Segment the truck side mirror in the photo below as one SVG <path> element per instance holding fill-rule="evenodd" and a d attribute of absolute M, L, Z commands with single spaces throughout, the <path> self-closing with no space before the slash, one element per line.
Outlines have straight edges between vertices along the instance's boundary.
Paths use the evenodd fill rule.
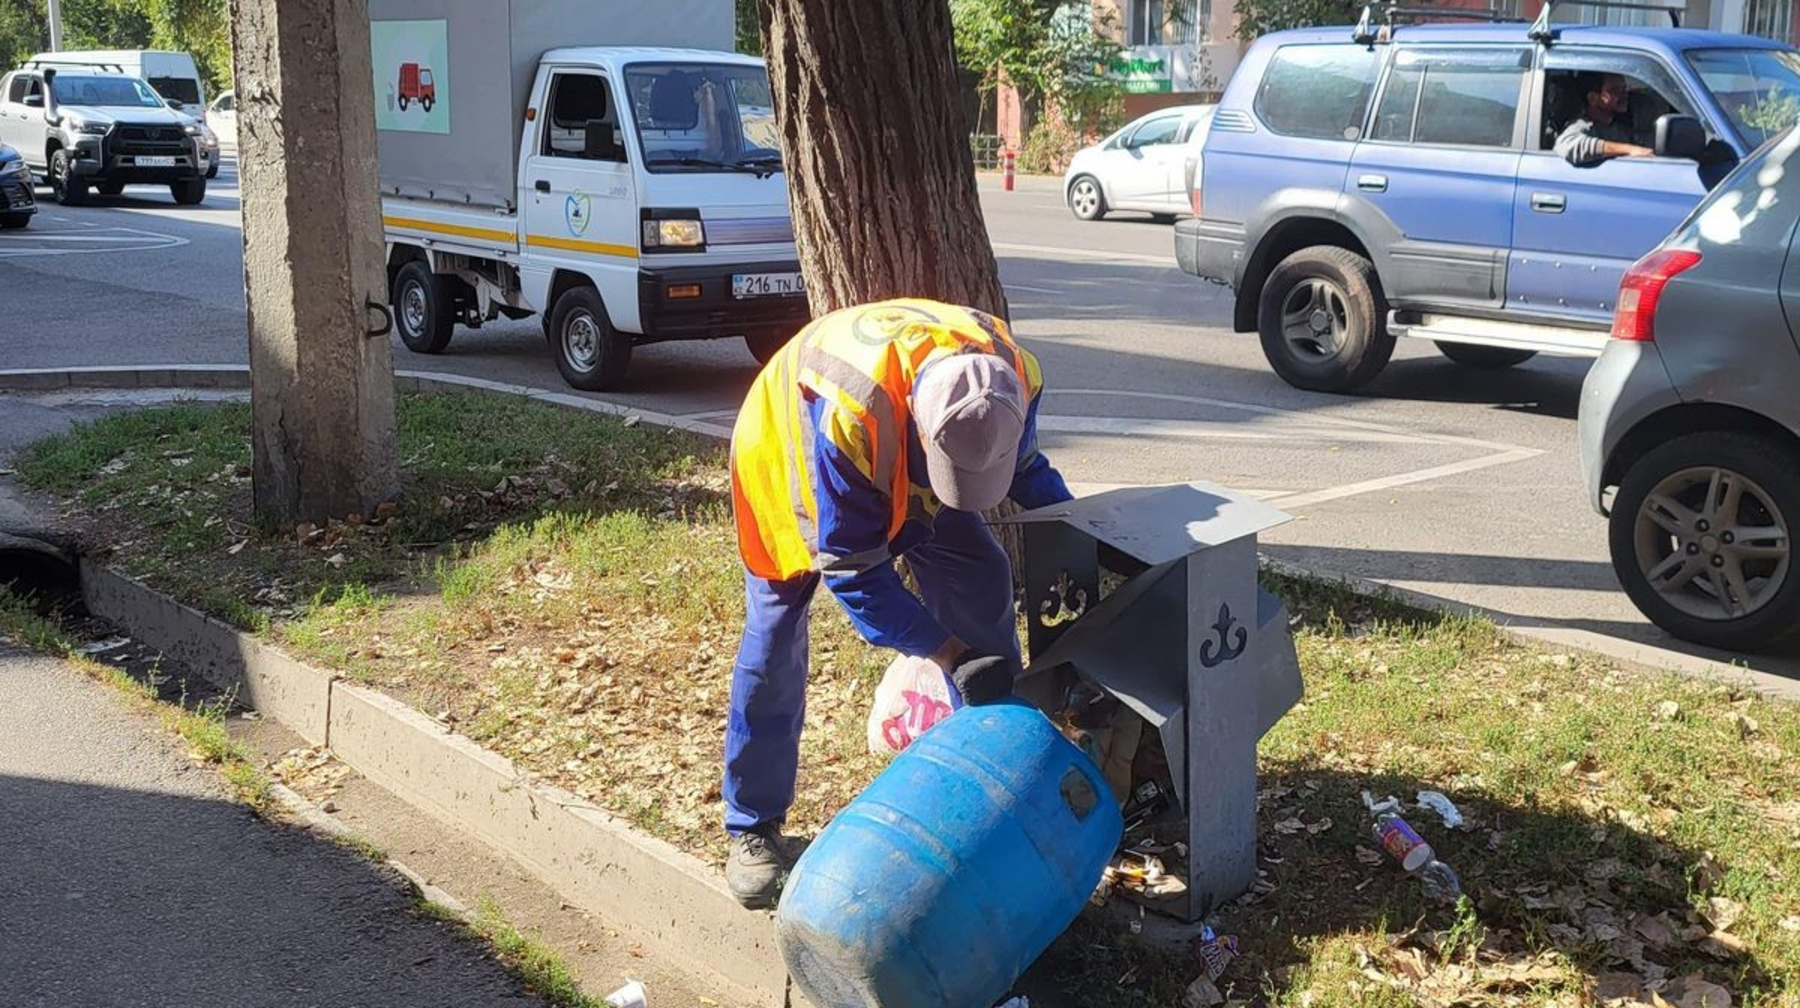
<path fill-rule="evenodd" d="M 624 146 L 616 135 L 617 127 L 609 121 L 593 119 L 586 122 L 584 134 L 584 158 L 591 160 L 622 162 L 627 159 Z"/>
<path fill-rule="evenodd" d="M 177 99 L 166 99 L 167 104 L 172 110 L 181 111 L 185 108 L 185 103 Z"/>
<path fill-rule="evenodd" d="M 1668 114 L 1657 118 L 1655 125 L 1654 153 L 1659 157 L 1698 160 L 1707 148 L 1707 132 L 1698 119 L 1690 116 Z"/>
<path fill-rule="evenodd" d="M 23 99 L 23 103 L 26 107 L 37 108 L 43 108 L 45 104 L 44 96 L 41 94 L 29 94 Z"/>

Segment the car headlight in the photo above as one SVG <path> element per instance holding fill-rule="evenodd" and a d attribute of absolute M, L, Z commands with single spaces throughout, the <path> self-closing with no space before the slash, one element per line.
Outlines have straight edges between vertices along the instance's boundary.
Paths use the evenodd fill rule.
<path fill-rule="evenodd" d="M 109 130 L 109 125 L 102 123 L 96 123 L 77 121 L 70 121 L 69 125 L 72 130 L 77 133 L 91 135 L 105 135 Z"/>
<path fill-rule="evenodd" d="M 185 133 L 190 136 L 200 136 L 201 132 L 200 128 L 197 124 L 191 123 L 186 123 L 183 127 Z"/>
<path fill-rule="evenodd" d="M 690 248 L 704 245 L 704 229 L 701 221 L 696 219 L 658 219 L 643 221 L 643 243 L 645 248 Z"/>

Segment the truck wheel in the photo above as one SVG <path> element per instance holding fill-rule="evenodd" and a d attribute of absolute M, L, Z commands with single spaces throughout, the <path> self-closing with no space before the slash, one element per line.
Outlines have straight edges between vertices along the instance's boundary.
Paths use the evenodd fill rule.
<path fill-rule="evenodd" d="M 772 331 L 763 333 L 746 335 L 744 338 L 747 348 L 759 364 L 766 364 L 786 346 L 792 335 L 784 331 Z"/>
<path fill-rule="evenodd" d="M 1434 341 L 1436 346 L 1445 357 L 1456 363 L 1475 368 L 1495 370 L 1507 368 L 1526 362 L 1536 356 L 1536 351 Z"/>
<path fill-rule="evenodd" d="M 11 214 L 0 214 L 0 229 L 11 230 L 23 229 L 29 226 L 33 215 L 28 213 L 15 213 Z"/>
<path fill-rule="evenodd" d="M 110 197 L 115 197 L 122 194 L 125 188 L 125 182 L 109 181 L 97 184 L 96 189 L 100 194 Z"/>
<path fill-rule="evenodd" d="M 442 353 L 452 339 L 456 314 L 452 286 L 431 272 L 427 263 L 415 260 L 402 266 L 395 276 L 390 296 L 397 332 L 407 349 L 420 354 Z"/>
<path fill-rule="evenodd" d="M 79 206 L 88 202 L 89 192 L 88 181 L 73 173 L 72 159 L 66 149 L 59 149 L 52 155 L 48 174 L 53 196 L 57 203 L 66 206 Z"/>
<path fill-rule="evenodd" d="M 1794 567 L 1794 537 L 1800 521 L 1800 462 L 1789 447 L 1767 438 L 1741 433 L 1712 431 L 1685 435 L 1653 449 L 1626 470 L 1613 504 L 1609 527 L 1612 562 L 1619 580 L 1637 607 L 1657 625 L 1685 640 L 1733 651 L 1768 652 L 1800 646 L 1800 571 Z"/>
<path fill-rule="evenodd" d="M 1390 360 L 1396 342 L 1386 329 L 1386 303 L 1370 260 L 1336 246 L 1314 246 L 1295 252 L 1275 267 L 1265 282 L 1259 297 L 1259 331 L 1264 354 L 1277 374 L 1296 388 L 1342 394 L 1371 381 Z"/>
<path fill-rule="evenodd" d="M 605 306 L 597 292 L 592 287 L 576 287 L 565 292 L 552 307 L 551 340 L 559 371 L 571 387 L 589 391 L 608 391 L 621 384 L 630 364 L 632 345 L 630 337 L 616 330 L 610 322 Z"/>
<path fill-rule="evenodd" d="M 172 196 L 177 204 L 186 206 L 199 205 L 204 201 L 207 189 L 207 184 L 205 178 L 200 178 L 182 182 L 171 183 L 170 188 Z"/>

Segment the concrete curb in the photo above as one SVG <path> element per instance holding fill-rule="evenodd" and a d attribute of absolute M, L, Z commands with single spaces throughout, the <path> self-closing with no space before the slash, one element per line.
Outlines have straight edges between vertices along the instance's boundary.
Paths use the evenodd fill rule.
<path fill-rule="evenodd" d="M 785 1008 L 794 1003 L 775 943 L 773 917 L 739 908 L 716 871 L 666 843 L 641 834 L 566 791 L 534 780 L 524 768 L 455 734 L 405 704 L 295 660 L 280 651 L 91 560 L 83 560 L 83 597 L 92 613 L 124 627 L 142 641 L 182 661 L 222 688 L 237 690 L 240 701 L 277 720 L 402 799 L 512 856 L 570 901 L 656 949 L 667 960 L 699 974 L 733 1000 L 766 1008 Z"/>

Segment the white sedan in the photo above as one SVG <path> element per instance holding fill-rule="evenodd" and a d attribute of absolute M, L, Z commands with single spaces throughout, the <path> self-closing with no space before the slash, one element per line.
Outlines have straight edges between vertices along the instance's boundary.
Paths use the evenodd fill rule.
<path fill-rule="evenodd" d="M 1099 220 L 1113 210 L 1146 211 L 1159 220 L 1172 221 L 1177 214 L 1193 212 L 1189 190 L 1194 182 L 1192 172 L 1216 105 L 1195 105 L 1159 110 L 1134 120 L 1098 144 L 1077 151 L 1064 175 L 1065 200 L 1077 218 L 1088 221 Z"/>

